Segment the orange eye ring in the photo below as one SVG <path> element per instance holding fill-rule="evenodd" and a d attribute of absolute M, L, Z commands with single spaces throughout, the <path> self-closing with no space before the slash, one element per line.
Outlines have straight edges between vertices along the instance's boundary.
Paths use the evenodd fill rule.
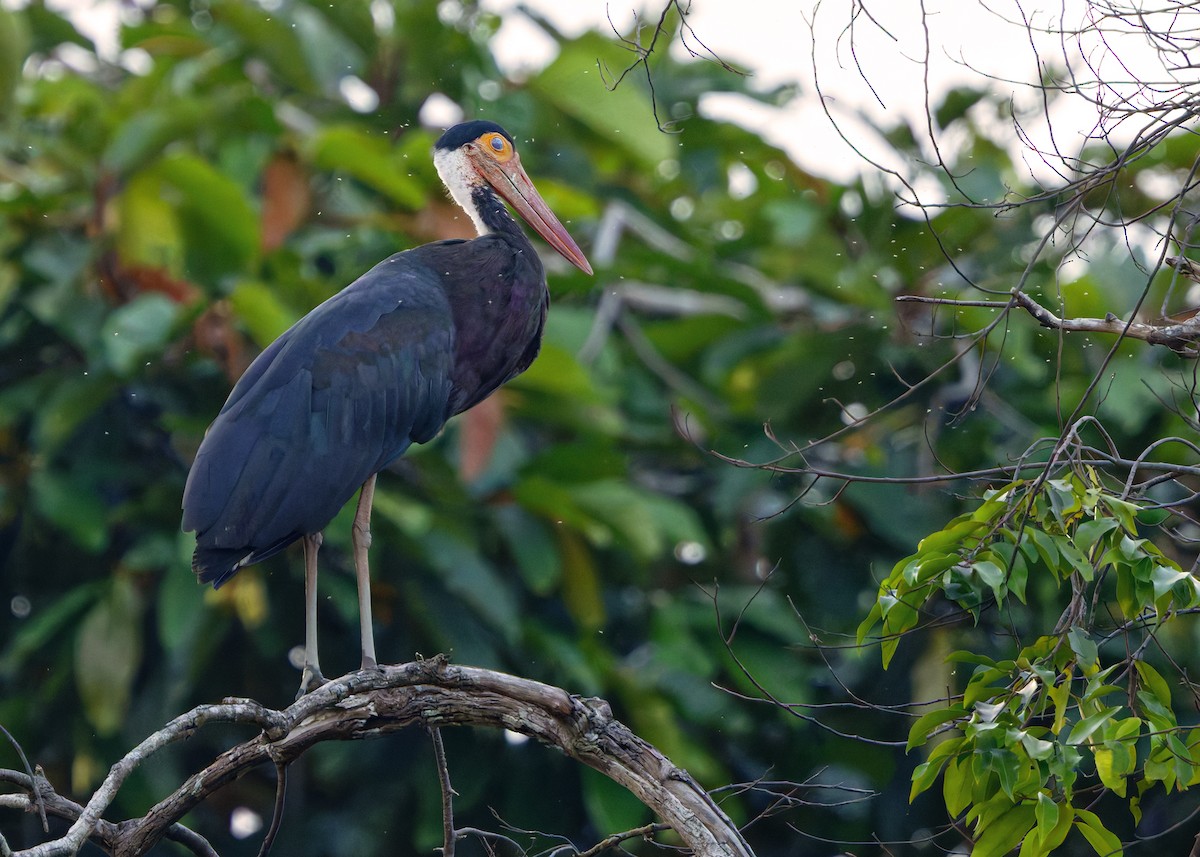
<path fill-rule="evenodd" d="M 478 138 L 478 142 L 484 151 L 501 163 L 505 162 L 511 159 L 514 153 L 512 145 L 502 134 L 490 132 Z"/>

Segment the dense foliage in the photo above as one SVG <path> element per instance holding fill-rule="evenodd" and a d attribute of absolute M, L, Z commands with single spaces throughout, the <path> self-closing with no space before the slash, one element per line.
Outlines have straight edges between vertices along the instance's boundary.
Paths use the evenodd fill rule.
<path fill-rule="evenodd" d="M 758 853 L 832 854 L 828 841 L 963 843 L 1003 816 L 981 853 L 1001 854 L 1029 832 L 1081 855 L 1171 829 L 1193 805 L 1174 795 L 1200 778 L 1187 672 L 1197 669 L 1192 626 L 1152 645 L 1147 610 L 1168 616 L 1197 603 L 1189 548 L 1157 527 L 1164 517 L 1074 460 L 1052 477 L 994 471 L 987 496 L 966 478 L 942 487 L 817 479 L 824 470 L 872 478 L 988 468 L 1024 455 L 1036 438 L 1055 437 L 1105 356 L 1092 340 L 1057 336 L 1013 315 L 973 347 L 941 334 L 982 328 L 997 316 L 989 307 L 928 314 L 894 303 L 896 294 L 967 294 L 961 271 L 1003 292 L 1039 240 L 1039 209 L 950 208 L 926 222 L 871 179 L 842 187 L 805 173 L 752 132 L 699 115 L 700 96 L 716 89 L 781 100 L 713 63 L 654 57 L 654 100 L 679 133 L 659 132 L 643 77 L 605 87 L 634 57 L 606 35 L 558 36 L 558 59 L 524 81 L 505 78 L 488 49 L 500 21 L 469 3 L 176 1 L 123 7 L 117 49 L 100 49 L 41 3 L 0 14 L 0 599 L 0 721 L 64 793 L 85 796 L 123 751 L 189 705 L 233 695 L 282 705 L 295 690 L 303 586 L 298 551 L 244 571 L 218 593 L 200 590 L 189 571 L 190 537 L 179 532 L 179 499 L 194 448 L 249 358 L 305 312 L 391 252 L 471 229 L 442 193 L 428 153 L 440 129 L 420 125 L 421 108 L 434 92 L 509 129 L 536 184 L 591 258 L 594 280 L 547 258 L 553 302 L 543 353 L 526 374 L 380 476 L 375 502 L 374 603 L 380 659 L 397 662 L 438 652 L 609 699 L 621 719 L 707 785 L 758 783 L 731 791 L 726 807 L 740 822 L 787 809 L 746 832 Z M 278 854 L 428 853 L 442 841 L 436 782 L 424 735 L 374 745 L 319 746 L 295 767 Z M 446 737 L 462 823 L 564 834 L 580 846 L 649 820 L 624 793 L 537 747 L 464 730 Z M 1125 343 L 1106 368 L 1104 396 L 1088 400 L 1117 450 L 1192 431 L 1170 399 L 1185 400 L 1187 375 L 1175 355 Z M 348 510 L 325 532 L 322 662 L 329 676 L 358 664 Z M 984 93 L 951 93 L 936 120 L 959 128 L 971 187 L 996 199 L 1017 182 L 1009 156 L 983 132 L 1003 103 Z M 1076 279 L 1054 279 L 1059 256 L 1039 256 L 1032 288 L 1107 312 L 1137 268 L 1111 238 Z M 254 854 L 259 837 L 238 842 L 228 831 L 242 807 L 269 816 L 275 772 L 262 771 L 189 820 L 226 854 Z M 138 815 L 190 772 L 202 749 L 185 746 L 137 773 L 109 816 Z M 1162 173 L 1188 169 L 1191 154 L 1171 141 L 1141 166 Z M 14 847 L 39 839 L 33 820 L 5 815 L 0 830 Z M 1099 205 L 1153 204 L 1134 184 Z M 898 151 L 916 157 L 914 136 L 901 126 L 890 137 Z M 797 470 L 793 448 L 827 436 Z M 1185 848 L 1186 824 L 1155 846 Z M 868 642 L 881 630 L 887 671 Z M 944 799 L 923 793 L 944 773 Z M 784 458 L 785 469 L 744 466 Z"/>

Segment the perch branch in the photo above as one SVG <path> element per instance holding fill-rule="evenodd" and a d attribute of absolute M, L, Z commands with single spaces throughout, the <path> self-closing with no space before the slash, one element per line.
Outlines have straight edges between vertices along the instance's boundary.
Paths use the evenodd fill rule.
<path fill-rule="evenodd" d="M 144 855 L 171 830 L 176 821 L 215 792 L 264 762 L 285 766 L 318 742 L 379 737 L 412 726 L 474 725 L 508 729 L 533 737 L 615 780 L 656 813 L 697 857 L 754 857 L 737 828 L 705 790 L 685 772 L 615 719 L 604 700 L 578 697 L 556 687 L 492 671 L 448 664 L 443 657 L 348 674 L 306 695 L 284 710 L 274 711 L 247 700 L 228 700 L 220 705 L 202 706 L 173 720 L 120 760 L 62 838 L 14 853 L 16 857 L 74 855 L 85 840 L 92 838 L 117 857 Z M 155 751 L 189 734 L 209 722 L 244 722 L 260 727 L 259 735 L 227 750 L 142 816 L 115 824 L 100 819 L 127 775 Z"/>

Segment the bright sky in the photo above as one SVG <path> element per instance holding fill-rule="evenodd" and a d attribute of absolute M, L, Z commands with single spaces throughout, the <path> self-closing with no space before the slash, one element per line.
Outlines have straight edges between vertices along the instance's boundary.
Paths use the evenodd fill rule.
<path fill-rule="evenodd" d="M 1076 65 L 1083 59 L 1114 78 L 1163 79 L 1163 61 L 1139 36 L 1123 36 L 1111 21 L 1106 38 L 1121 55 L 1123 66 L 1096 40 L 1079 45 L 1051 33 L 1081 25 L 1089 5 L 1083 0 L 923 0 L 878 0 L 864 3 L 845 0 L 692 0 L 688 20 L 696 36 L 723 59 L 751 70 L 764 90 L 792 81 L 801 84 L 801 95 L 783 108 L 772 108 L 735 95 L 708 95 L 702 109 L 754 129 L 791 153 L 799 164 L 819 175 L 842 180 L 862 172 L 865 166 L 840 137 L 825 114 L 814 84 L 814 49 L 826 106 L 863 153 L 896 168 L 870 125 L 889 126 L 903 116 L 919 128 L 925 125 L 925 89 L 928 84 L 933 106 L 954 86 L 990 86 L 1040 115 L 1041 99 L 1026 83 L 1040 79 L 1039 59 L 1061 70 L 1067 53 Z M 618 27 L 628 32 L 637 9 L 646 23 L 655 21 L 666 0 L 572 0 L 482 0 L 483 7 L 505 13 L 506 20 L 494 48 L 506 68 L 537 68 L 552 59 L 553 43 L 514 9 L 529 5 L 569 34 L 606 23 L 609 13 Z M 1063 99 L 1052 108 L 1057 136 L 1051 141 L 1046 123 L 1036 115 L 1023 117 L 1025 129 L 1039 146 L 1075 155 L 1098 118 L 1094 107 L 1079 99 Z M 1011 138 L 1014 155 L 1019 149 L 1010 123 L 994 128 L 998 139 Z M 866 7 L 875 21 L 860 15 L 850 31 L 851 9 Z M 1035 157 L 1026 157 L 1032 171 L 1043 177 L 1049 172 Z M 1023 14 L 1032 25 L 1033 37 L 1022 22 Z"/>
<path fill-rule="evenodd" d="M 696 38 L 722 58 L 749 70 L 763 89 L 798 81 L 802 94 L 779 109 L 726 93 L 707 96 L 701 109 L 759 131 L 813 173 L 842 181 L 868 169 L 839 136 L 824 112 L 814 84 L 814 43 L 824 103 L 855 144 L 868 156 L 902 170 L 910 166 L 894 162 L 871 125 L 890 126 L 903 116 L 920 129 L 925 123 L 925 90 L 927 83 L 935 106 L 954 85 L 984 85 L 990 75 L 994 88 L 1040 114 L 1040 102 L 1023 82 L 1039 79 L 1039 67 L 1021 14 L 1029 16 L 1040 58 L 1061 68 L 1065 49 L 1076 63 L 1082 57 L 1120 78 L 1127 75 L 1100 44 L 1065 44 L 1048 31 L 1079 25 L 1088 6 L 1085 0 L 882 0 L 864 3 L 848 0 L 691 0 L 688 21 Z M 503 14 L 505 22 L 492 46 L 506 71 L 533 72 L 554 59 L 555 43 L 518 10 L 522 4 L 535 10 L 570 35 L 593 27 L 608 28 L 608 17 L 627 33 L 639 12 L 644 25 L 653 26 L 666 0 L 479 0 L 484 8 Z M 1062 152 L 1073 155 L 1097 120 L 1094 107 L 1069 99 L 1053 107 L 1057 144 Z M 106 33 L 114 33 L 118 5 L 110 0 L 47 0 L 50 7 L 78 11 L 77 21 L 104 44 Z M 1108 33 L 1134 74 L 1155 79 L 1163 77 L 1163 62 L 1143 42 Z M 1046 123 L 1033 114 L 1022 119 L 1038 145 L 1051 146 Z M 1020 155 L 1011 124 L 996 124 L 997 140 L 1012 138 L 1011 150 Z M 850 30 L 851 9 L 866 7 L 873 19 L 860 15 Z M 1031 170 L 1045 176 L 1046 168 L 1027 156 Z M 26 0 L 0 0 L 6 4 L 23 5 Z M 923 61 L 928 50 L 928 80 Z M 671 50 L 684 53 L 678 41 Z"/>

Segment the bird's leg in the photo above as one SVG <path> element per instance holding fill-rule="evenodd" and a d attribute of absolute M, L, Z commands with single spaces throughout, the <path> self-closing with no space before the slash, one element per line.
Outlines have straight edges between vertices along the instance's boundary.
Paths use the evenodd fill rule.
<path fill-rule="evenodd" d="M 319 668 L 317 637 L 317 558 L 319 549 L 323 541 L 323 536 L 320 532 L 306 535 L 302 539 L 305 567 L 305 653 L 301 684 L 296 698 L 321 686 L 326 681 Z"/>
<path fill-rule="evenodd" d="M 358 593 L 362 660 L 361 669 L 374 669 L 378 667 L 373 636 L 373 631 L 368 552 L 372 539 L 370 528 L 370 518 L 377 475 L 372 475 L 364 483 L 361 489 L 352 529 L 352 541 Z"/>

